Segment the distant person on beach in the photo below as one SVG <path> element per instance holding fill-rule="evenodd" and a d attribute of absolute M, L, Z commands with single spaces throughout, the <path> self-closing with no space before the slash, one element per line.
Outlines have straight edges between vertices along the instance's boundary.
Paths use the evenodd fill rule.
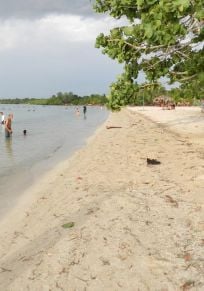
<path fill-rule="evenodd" d="M 13 114 L 9 114 L 5 122 L 5 137 L 10 137 L 12 133 L 12 124 Z"/>
<path fill-rule="evenodd" d="M 3 125 L 5 122 L 5 117 L 3 112 L 1 112 L 1 124 Z"/>
<path fill-rule="evenodd" d="M 86 116 L 87 108 L 84 104 L 83 108 L 83 112 L 85 118 Z"/>

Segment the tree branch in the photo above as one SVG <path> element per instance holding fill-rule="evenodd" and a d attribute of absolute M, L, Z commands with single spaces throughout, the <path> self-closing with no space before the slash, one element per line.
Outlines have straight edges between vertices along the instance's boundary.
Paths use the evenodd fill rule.
<path fill-rule="evenodd" d="M 144 88 L 149 87 L 161 85 L 157 82 L 153 83 L 151 83 L 143 85 L 140 86 L 141 89 L 146 89 Z"/>
<path fill-rule="evenodd" d="M 193 75 L 179 80 L 177 81 L 182 82 L 190 80 L 196 77 L 198 75 L 196 74 Z"/>

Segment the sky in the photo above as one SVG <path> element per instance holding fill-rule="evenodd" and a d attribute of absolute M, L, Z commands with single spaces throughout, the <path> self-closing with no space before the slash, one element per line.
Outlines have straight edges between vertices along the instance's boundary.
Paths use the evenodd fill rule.
<path fill-rule="evenodd" d="M 122 72 L 122 66 L 115 61 L 111 60 L 108 56 L 102 54 L 100 49 L 95 48 L 95 39 L 100 32 L 108 33 L 111 28 L 122 24 L 122 20 L 115 20 L 107 15 L 100 15 L 95 13 L 92 8 L 93 1 L 85 0 L 0 0 L 0 98 L 24 98 L 28 97 L 41 98 L 47 98 L 59 92 L 72 92 L 81 96 L 97 93 L 101 94 L 108 93 L 110 84 L 116 80 L 118 75 Z"/>

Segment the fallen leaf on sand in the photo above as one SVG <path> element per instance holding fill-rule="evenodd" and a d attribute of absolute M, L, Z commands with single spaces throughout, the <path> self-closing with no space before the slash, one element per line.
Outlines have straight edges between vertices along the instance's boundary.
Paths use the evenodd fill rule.
<path fill-rule="evenodd" d="M 178 202 L 171 197 L 170 195 L 166 195 L 166 199 L 168 203 L 169 202 L 172 203 L 174 207 L 178 207 Z"/>
<path fill-rule="evenodd" d="M 123 128 L 120 126 L 106 126 L 106 129 L 119 128 Z"/>
<path fill-rule="evenodd" d="M 64 228 L 72 228 L 74 226 L 74 222 L 69 222 L 64 224 L 61 226 Z"/>

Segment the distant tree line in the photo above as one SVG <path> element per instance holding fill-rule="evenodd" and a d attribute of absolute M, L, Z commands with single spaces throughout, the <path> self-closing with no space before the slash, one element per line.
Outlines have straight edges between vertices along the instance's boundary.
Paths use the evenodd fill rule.
<path fill-rule="evenodd" d="M 83 105 L 87 104 L 96 105 L 103 105 L 107 103 L 107 99 L 105 95 L 96 94 L 92 94 L 88 96 L 84 96 L 82 97 L 75 94 L 71 92 L 66 92 L 64 93 L 60 92 L 55 95 L 53 95 L 49 98 L 45 99 L 46 98 L 26 98 L 4 99 L 0 99 L 0 104 L 22 104 L 43 105 Z"/>

